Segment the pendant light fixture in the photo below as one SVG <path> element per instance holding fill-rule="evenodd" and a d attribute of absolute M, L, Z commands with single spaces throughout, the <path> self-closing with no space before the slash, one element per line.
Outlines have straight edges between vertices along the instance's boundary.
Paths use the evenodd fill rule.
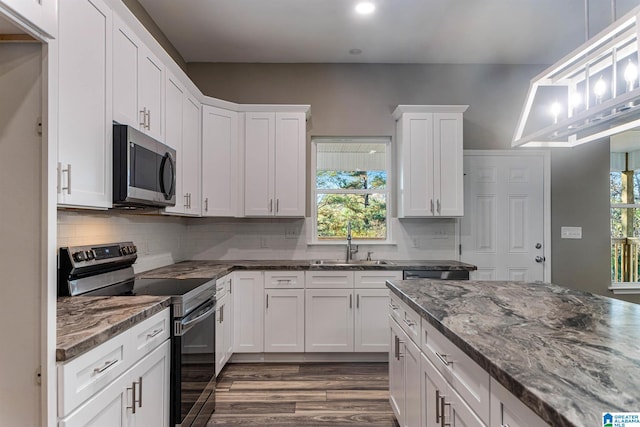
<path fill-rule="evenodd" d="M 640 86 L 638 80 L 640 16 L 639 6 L 613 23 L 572 52 L 534 78 L 531 83 L 522 112 L 518 121 L 512 144 L 513 147 L 571 147 L 610 136 L 640 126 Z M 585 26 L 588 39 L 588 0 L 585 0 Z M 612 14 L 615 18 L 615 0 L 612 3 Z"/>

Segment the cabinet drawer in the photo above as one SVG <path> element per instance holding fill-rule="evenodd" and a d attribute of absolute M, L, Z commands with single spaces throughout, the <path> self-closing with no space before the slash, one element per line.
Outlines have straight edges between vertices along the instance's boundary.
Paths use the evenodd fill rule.
<path fill-rule="evenodd" d="M 352 271 L 317 271 L 312 272 L 308 271 L 305 274 L 305 288 L 354 288 L 354 276 Z"/>
<path fill-rule="evenodd" d="M 58 365 L 58 416 L 62 418 L 83 402 L 108 385 L 124 372 L 132 365 L 134 360 L 131 355 L 130 335 L 126 332 L 116 336 L 98 347 L 91 350 L 64 364 Z"/>
<path fill-rule="evenodd" d="M 416 345 L 420 346 L 420 330 L 421 320 L 420 316 L 397 296 L 394 293 L 390 292 L 390 315 L 401 327 L 407 335 Z"/>
<path fill-rule="evenodd" d="M 220 299 L 226 295 L 227 293 L 231 293 L 231 275 L 228 275 L 216 280 L 216 299 Z"/>
<path fill-rule="evenodd" d="M 490 375 L 461 350 L 424 319 L 422 327 L 422 350 L 435 366 L 451 384 L 455 390 L 485 423 L 489 424 L 489 402 L 490 396 L 489 389 Z"/>
<path fill-rule="evenodd" d="M 170 315 L 168 308 L 136 325 L 128 332 L 132 339 L 132 360 L 138 360 L 151 351 L 170 338 L 171 334 Z"/>
<path fill-rule="evenodd" d="M 355 288 L 386 288 L 386 280 L 402 280 L 402 271 L 355 271 Z"/>
<path fill-rule="evenodd" d="M 303 271 L 296 272 L 286 271 L 267 271 L 265 274 L 265 288 L 270 289 L 289 289 L 304 288 L 305 276 Z"/>

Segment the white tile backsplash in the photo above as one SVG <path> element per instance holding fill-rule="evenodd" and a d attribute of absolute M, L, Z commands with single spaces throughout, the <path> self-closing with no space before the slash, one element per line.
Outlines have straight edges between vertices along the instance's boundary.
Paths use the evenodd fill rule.
<path fill-rule="evenodd" d="M 138 261 L 135 267 L 138 272 L 187 259 L 202 260 L 271 259 L 342 259 L 345 255 L 345 245 L 308 245 L 307 234 L 311 219 L 250 219 L 220 218 L 185 218 L 156 215 L 148 215 L 112 210 L 104 212 L 59 210 L 58 215 L 58 247 L 62 246 L 107 243 L 132 240 L 138 247 Z M 355 255 L 355 259 L 364 259 L 368 251 L 373 251 L 373 259 L 458 259 L 456 247 L 456 219 L 393 219 L 391 223 L 395 245 L 359 245 L 359 252 Z"/>

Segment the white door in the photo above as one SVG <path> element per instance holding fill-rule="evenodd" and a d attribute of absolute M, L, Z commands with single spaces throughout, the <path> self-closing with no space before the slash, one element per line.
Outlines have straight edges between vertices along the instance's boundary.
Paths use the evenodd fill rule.
<path fill-rule="evenodd" d="M 183 100 L 182 139 L 183 140 L 182 167 L 183 193 L 188 194 L 188 204 L 185 213 L 193 215 L 200 215 L 201 211 L 200 169 L 201 157 L 200 150 L 201 146 L 200 129 L 200 104 L 193 97 L 185 96 Z"/>
<path fill-rule="evenodd" d="M 113 19 L 113 120 L 120 124 L 127 124 L 136 128 L 140 127 L 143 120 L 138 108 L 139 81 L 138 80 L 140 60 L 143 47 L 142 43 L 132 30 L 127 27 L 117 15 Z"/>
<path fill-rule="evenodd" d="M 502 280 L 525 281 L 550 280 L 550 240 L 548 219 L 549 215 L 548 172 L 548 153 L 540 152 L 519 153 L 500 151 L 467 151 L 464 158 L 465 174 L 465 214 L 460 223 L 461 261 L 477 265 L 479 270 L 471 273 L 471 280 Z"/>
<path fill-rule="evenodd" d="M 136 412 L 129 427 L 145 427 L 150 426 L 169 427 L 169 417 L 170 355 L 171 348 L 169 339 L 139 362 L 130 372 L 130 382 L 136 382 Z"/>
<path fill-rule="evenodd" d="M 233 353 L 260 353 L 264 351 L 264 278 L 262 272 L 254 271 L 234 272 L 233 290 L 231 294 L 233 298 Z"/>
<path fill-rule="evenodd" d="M 248 112 L 246 116 L 245 129 L 245 151 L 244 155 L 245 169 L 245 206 L 244 215 L 249 216 L 272 216 L 275 208 L 273 199 L 274 187 L 274 176 L 275 160 L 274 156 L 275 140 L 275 113 L 254 113 Z"/>
<path fill-rule="evenodd" d="M 171 213 L 184 213 L 188 202 L 184 196 L 183 185 L 184 165 L 183 134 L 182 130 L 183 126 L 183 105 L 184 89 L 180 83 L 171 75 L 167 75 L 166 84 L 166 98 L 165 109 L 167 116 L 165 124 L 165 144 L 176 150 L 176 181 L 175 188 L 176 202 L 175 206 L 165 208 L 165 211 Z"/>
<path fill-rule="evenodd" d="M 305 168 L 306 164 L 306 130 L 305 113 L 276 113 L 275 118 L 276 143 L 275 156 L 275 205 L 274 212 L 276 216 L 304 217 L 305 212 L 306 176 Z"/>
<path fill-rule="evenodd" d="M 463 178 L 464 174 L 463 165 L 463 122 L 461 113 L 435 113 L 433 118 L 434 140 L 434 185 L 435 215 L 440 216 L 460 216 L 464 215 L 463 202 Z"/>
<path fill-rule="evenodd" d="M 388 320 L 389 325 L 388 328 L 390 339 L 390 343 L 389 360 L 388 364 L 389 368 L 389 396 L 390 404 L 398 422 L 401 426 L 405 425 L 404 419 L 405 417 L 405 373 L 404 354 L 403 356 L 404 348 L 403 341 L 406 336 L 402 331 L 399 325 L 389 315 Z"/>
<path fill-rule="evenodd" d="M 142 58 L 140 62 L 139 85 L 139 108 L 146 116 L 146 125 L 143 131 L 159 141 L 164 142 L 164 113 L 163 109 L 164 103 L 164 66 L 161 61 L 152 54 L 150 50 L 143 45 Z"/>
<path fill-rule="evenodd" d="M 88 400 L 76 411 L 66 418 L 62 419 L 58 422 L 58 427 L 124 427 L 129 425 L 132 415 L 131 410 L 131 390 L 127 390 L 129 375 L 123 375 L 101 391 Z"/>
<path fill-rule="evenodd" d="M 404 345 L 405 381 L 405 427 L 419 426 L 421 421 L 421 407 L 422 403 L 421 396 L 421 352 L 414 342 L 406 337 Z"/>
<path fill-rule="evenodd" d="M 265 289 L 265 352 L 304 352 L 304 289 Z"/>

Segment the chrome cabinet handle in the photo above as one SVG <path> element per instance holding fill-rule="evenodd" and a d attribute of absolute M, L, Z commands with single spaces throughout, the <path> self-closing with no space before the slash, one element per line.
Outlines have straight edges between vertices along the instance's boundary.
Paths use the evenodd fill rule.
<path fill-rule="evenodd" d="M 187 208 L 188 208 L 188 193 L 185 193 L 183 197 L 184 197 L 185 201 L 184 199 L 184 207 Z"/>
<path fill-rule="evenodd" d="M 360 309 L 359 308 L 359 302 L 360 298 L 358 293 L 357 295 L 356 302 L 356 308 Z"/>
<path fill-rule="evenodd" d="M 280 212 L 279 211 L 279 198 L 277 198 L 276 201 L 276 213 Z"/>
<path fill-rule="evenodd" d="M 392 308 L 390 309 L 394 311 L 398 310 L 399 307 L 394 305 L 395 304 L 391 303 L 390 302 L 389 307 Z"/>
<path fill-rule="evenodd" d="M 437 213 L 440 214 L 441 212 L 441 203 L 439 199 L 437 201 Z"/>
<path fill-rule="evenodd" d="M 273 199 L 270 199 L 269 204 L 269 212 L 270 214 L 273 210 Z"/>
<path fill-rule="evenodd" d="M 139 377 L 139 382 L 138 380 L 139 388 L 138 386 L 139 392 L 139 397 L 138 404 L 141 409 L 142 405 L 142 386 L 143 378 L 141 377 Z"/>
<path fill-rule="evenodd" d="M 224 307 L 226 306 L 222 305 L 220 308 L 220 323 L 223 323 L 224 321 Z"/>
<path fill-rule="evenodd" d="M 403 321 L 406 325 L 410 327 L 414 327 L 416 324 L 416 323 L 410 320 L 404 319 L 403 320 Z"/>
<path fill-rule="evenodd" d="M 147 339 L 153 338 L 158 335 L 164 330 L 162 329 L 157 329 L 155 330 L 149 334 L 147 334 Z"/>
<path fill-rule="evenodd" d="M 435 397 L 436 405 L 435 404 L 436 410 L 436 424 L 440 422 L 440 416 L 441 418 L 440 411 L 440 404 L 439 406 L 440 398 L 440 393 L 438 389 L 436 389 L 436 393 Z"/>
<path fill-rule="evenodd" d="M 205 198 L 205 212 L 208 212 L 208 198 Z"/>
<path fill-rule="evenodd" d="M 440 353 L 436 352 L 435 353 L 436 355 L 445 366 L 449 366 L 452 362 L 447 360 L 448 355 L 444 354 L 441 355 Z"/>
<path fill-rule="evenodd" d="M 350 299 L 349 306 L 351 310 L 352 307 L 352 296 L 354 295 L 350 294 L 349 297 L 349 301 Z"/>
<path fill-rule="evenodd" d="M 440 419 L 441 427 L 450 426 L 450 423 L 445 423 L 445 406 L 450 406 L 450 403 L 446 403 L 445 401 L 445 397 L 441 395 L 440 406 L 440 412 L 441 416 Z"/>
<path fill-rule="evenodd" d="M 131 390 L 132 392 L 132 404 L 131 406 L 127 406 L 127 409 L 131 409 L 133 414 L 137 413 L 136 412 L 136 381 L 132 382 L 132 387 L 128 387 L 127 390 Z"/>
<path fill-rule="evenodd" d="M 434 203 L 432 198 L 430 201 L 430 210 L 433 215 L 434 212 Z"/>
<path fill-rule="evenodd" d="M 400 341 L 398 336 L 395 336 L 394 338 L 395 358 L 398 360 L 400 360 L 400 355 L 399 357 L 400 351 Z"/>
<path fill-rule="evenodd" d="M 71 164 L 67 164 L 67 168 L 65 169 L 61 169 L 61 181 L 63 180 L 64 176 L 63 176 L 66 171 L 67 175 L 67 185 L 66 187 L 62 186 L 61 188 L 61 192 L 65 190 L 67 190 L 67 194 L 71 195 Z"/>
<path fill-rule="evenodd" d="M 146 127 L 149 131 L 151 129 L 150 118 L 150 109 L 148 109 L 146 115 Z"/>
<path fill-rule="evenodd" d="M 146 111 L 147 111 L 145 106 L 143 109 L 144 110 L 140 110 L 141 120 L 139 124 L 144 128 L 146 128 L 146 119 L 147 115 Z"/>
<path fill-rule="evenodd" d="M 268 310 L 269 306 L 269 296 L 270 295 L 266 294 L 266 307 Z"/>
<path fill-rule="evenodd" d="M 291 279 L 277 279 L 277 284 L 283 284 L 287 285 L 291 283 Z"/>
<path fill-rule="evenodd" d="M 96 374 L 102 373 L 112 366 L 118 362 L 118 359 L 117 359 L 110 361 L 106 361 L 102 367 L 94 368 L 93 372 Z"/>

